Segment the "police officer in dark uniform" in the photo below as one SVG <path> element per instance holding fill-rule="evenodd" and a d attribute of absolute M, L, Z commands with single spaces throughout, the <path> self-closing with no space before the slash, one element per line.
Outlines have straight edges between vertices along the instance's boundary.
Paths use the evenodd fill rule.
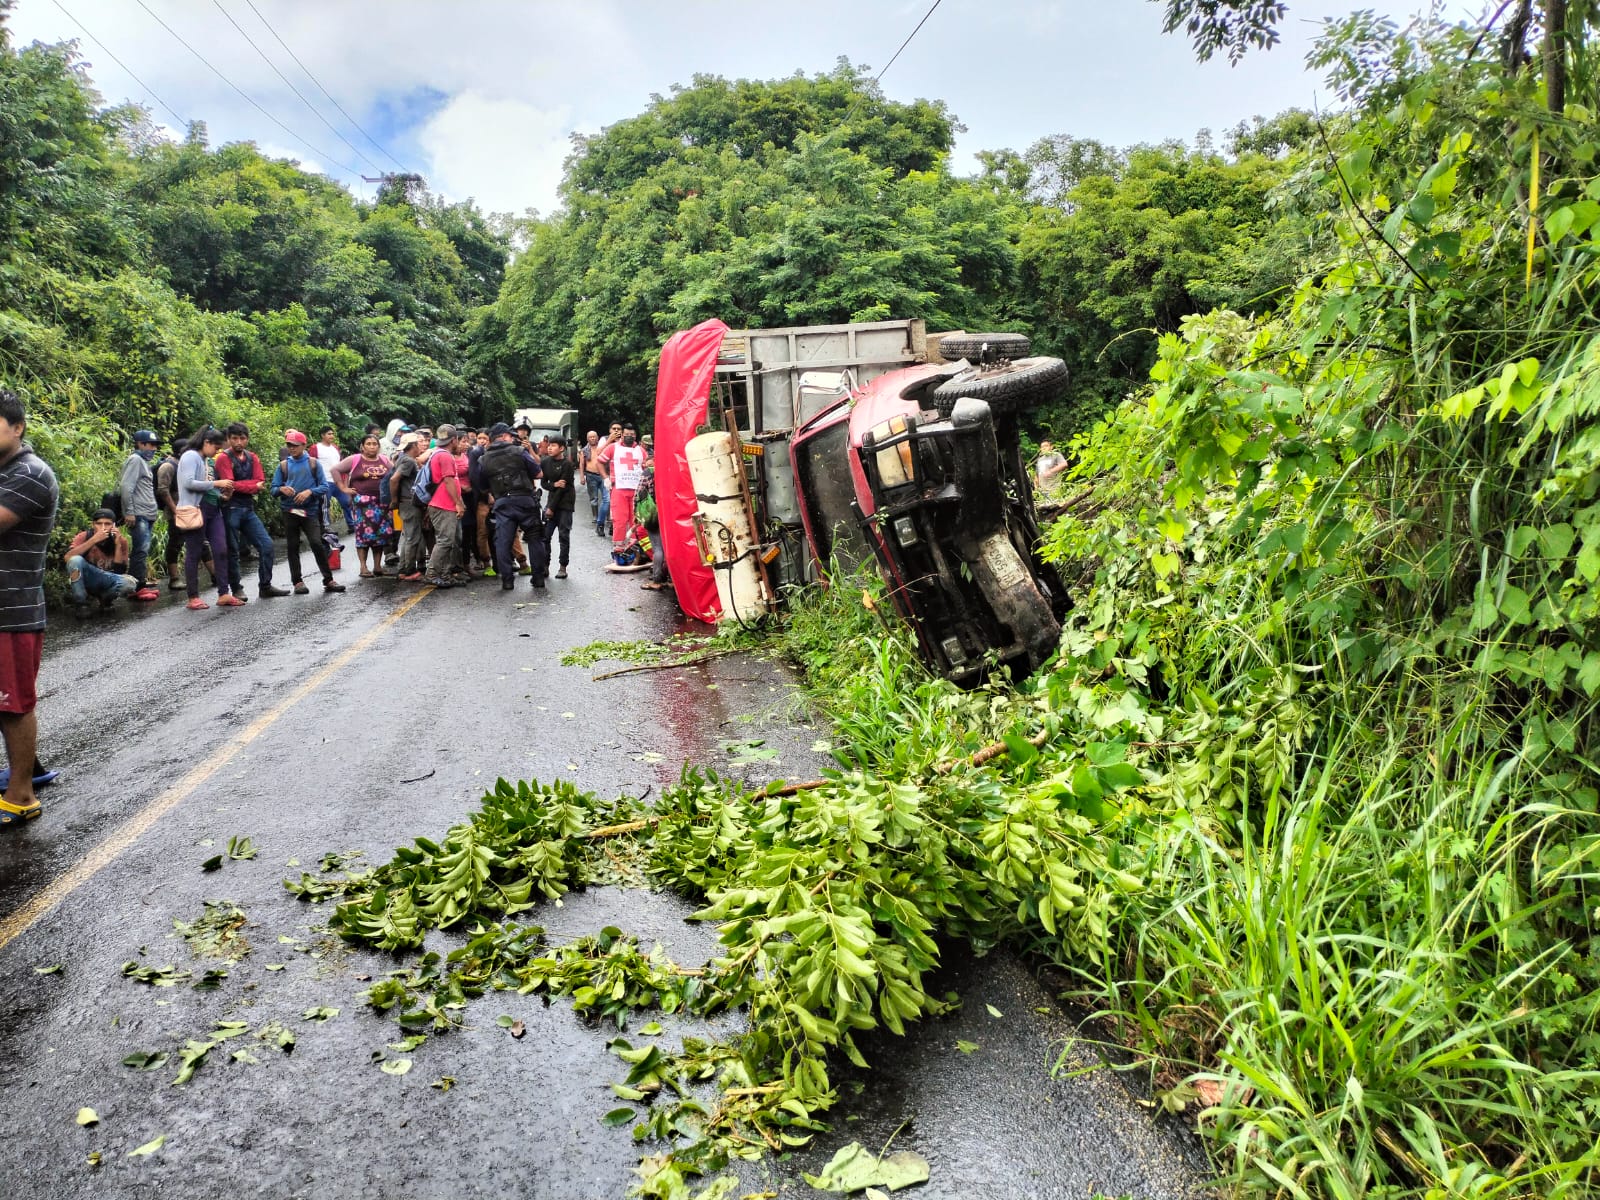
<path fill-rule="evenodd" d="M 518 529 L 522 531 L 531 569 L 531 587 L 544 589 L 548 560 L 548 548 L 544 540 L 537 488 L 541 465 L 513 438 L 510 426 L 497 422 L 490 431 L 491 443 L 479 460 L 478 467 L 484 487 L 493 497 L 495 567 L 504 591 L 515 587 L 517 566 L 513 553 L 513 544 Z"/>

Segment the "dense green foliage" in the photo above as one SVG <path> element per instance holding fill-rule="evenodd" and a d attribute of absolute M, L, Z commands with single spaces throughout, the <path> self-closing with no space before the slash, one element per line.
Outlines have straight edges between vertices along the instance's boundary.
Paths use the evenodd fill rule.
<path fill-rule="evenodd" d="M 1184 316 L 1222 306 L 1251 314 L 1270 310 L 1299 275 L 1310 244 L 1304 224 L 1274 209 L 1275 192 L 1290 169 L 1286 161 L 1249 151 L 1233 159 L 1175 144 L 1119 152 L 1067 138 L 1034 146 L 1026 159 L 1025 190 L 1049 199 L 1033 208 L 1020 236 L 1019 308 L 1039 350 L 1063 358 L 1071 374 L 1063 400 L 1032 418 L 1042 428 L 1066 433 L 1088 425 L 1147 377 L 1160 333 L 1175 330 Z"/>
<path fill-rule="evenodd" d="M 148 425 L 166 437 L 186 436 L 203 423 L 243 419 L 269 454 L 282 428 L 336 424 L 347 436 L 371 419 L 475 417 L 507 410 L 510 398 L 475 368 L 467 347 L 468 317 L 497 294 L 509 241 L 472 207 L 392 191 L 374 205 L 357 204 L 340 186 L 241 144 L 210 149 L 198 124 L 181 146 L 156 139 L 139 109 L 101 108 L 70 46 L 14 48 L 0 23 L 0 384 L 18 390 L 30 410 L 30 437 L 63 479 L 62 532 L 69 536 L 115 479 L 130 431 Z"/>
<path fill-rule="evenodd" d="M 1042 349 L 1067 359 L 1073 378 L 1062 404 L 1034 415 L 1038 427 L 1064 433 L 1084 426 L 1146 378 L 1159 332 L 1175 330 L 1181 317 L 1219 305 L 1263 311 L 1296 275 L 1305 238 L 1266 202 L 1289 168 L 1281 156 L 1308 136 L 1304 116 L 1237 130 L 1226 155 L 1177 143 L 1118 150 L 1071 136 L 1042 139 L 1025 154 L 987 152 L 978 179 L 956 179 L 947 165 L 955 121 L 939 104 L 889 102 L 862 73 L 843 63 L 832 74 L 762 83 L 705 77 L 580 145 L 567 163 L 562 211 L 532 226 L 530 247 L 511 270 L 499 301 L 477 329 L 484 354 L 504 386 L 559 402 L 649 417 L 656 352 L 669 333 L 712 316 L 734 326 L 767 327 L 920 316 L 933 329 L 1028 328 Z"/>
<path fill-rule="evenodd" d="M 581 144 L 567 163 L 561 213 L 535 226 L 530 247 L 512 268 L 492 320 L 504 343 L 498 362 L 506 377 L 525 393 L 563 396 L 642 417 L 649 415 L 656 355 L 667 334 L 714 315 L 735 326 L 817 324 L 920 315 L 949 327 L 991 320 L 1007 301 L 1015 279 L 1014 210 L 991 192 L 951 178 L 943 163 L 957 126 L 939 103 L 887 101 L 871 81 L 845 62 L 829 75 L 761 83 L 697 76 L 694 83 Z"/>

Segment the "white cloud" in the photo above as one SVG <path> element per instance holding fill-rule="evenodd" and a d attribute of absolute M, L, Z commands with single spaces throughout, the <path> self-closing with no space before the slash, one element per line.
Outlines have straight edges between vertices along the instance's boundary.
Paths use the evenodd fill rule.
<path fill-rule="evenodd" d="M 568 135 L 570 111 L 566 106 L 547 110 L 525 100 L 490 96 L 472 88 L 457 94 L 423 123 L 416 136 L 429 161 L 426 173 L 432 188 L 455 199 L 474 198 L 481 210 L 519 213 L 530 205 L 546 215 L 555 208 L 563 160 L 571 148 Z"/>
<path fill-rule="evenodd" d="M 262 154 L 272 158 L 287 159 L 298 163 L 301 169 L 313 174 L 329 174 L 327 167 L 315 158 L 303 151 L 266 140 L 260 140 L 257 145 Z"/>

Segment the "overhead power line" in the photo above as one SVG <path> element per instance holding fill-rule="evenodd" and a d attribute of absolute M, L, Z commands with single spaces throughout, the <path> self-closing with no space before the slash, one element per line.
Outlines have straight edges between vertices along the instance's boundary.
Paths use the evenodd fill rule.
<path fill-rule="evenodd" d="M 124 63 L 106 44 L 102 42 L 76 17 L 61 4 L 59 0 L 53 0 L 57 8 L 82 30 L 85 36 L 114 62 L 163 108 L 170 113 L 179 126 L 187 128 L 188 122 L 172 106 L 168 104 L 147 84 Z"/>
<path fill-rule="evenodd" d="M 878 73 L 874 78 L 875 82 L 881 81 L 883 76 L 907 47 L 939 6 L 942 0 L 934 0 L 932 6 L 913 29 L 885 66 Z"/>
<path fill-rule="evenodd" d="M 264 52 L 223 6 L 220 0 L 213 0 L 214 5 L 233 26 L 256 53 L 294 94 L 315 116 L 365 163 L 376 170 L 380 169 L 376 163 L 348 139 L 332 124 L 322 114 Z"/>
<path fill-rule="evenodd" d="M 299 58 L 260 11 L 252 0 L 244 0 L 278 43 L 344 118 L 401 171 L 405 172 L 409 169 L 361 126 L 339 103 L 320 81 Z"/>
<path fill-rule="evenodd" d="M 935 0 L 931 6 L 907 36 L 883 68 L 879 70 L 872 80 L 873 84 L 879 83 L 883 76 L 908 46 L 943 1 Z M 845 130 L 865 99 L 865 94 L 860 94 L 845 115 L 817 145 L 823 145 L 835 134 Z"/>
<path fill-rule="evenodd" d="M 350 175 L 360 175 L 359 168 L 352 167 L 317 147 L 276 117 L 217 68 L 151 9 L 145 0 L 135 0 L 141 8 L 187 50 L 249 104 L 295 141 L 324 161 L 339 167 Z"/>

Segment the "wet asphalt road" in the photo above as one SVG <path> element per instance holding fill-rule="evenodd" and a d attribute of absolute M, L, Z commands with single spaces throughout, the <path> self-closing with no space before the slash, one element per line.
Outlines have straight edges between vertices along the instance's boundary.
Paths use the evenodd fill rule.
<path fill-rule="evenodd" d="M 333 850 L 379 860 L 417 835 L 436 836 L 465 816 L 496 777 L 570 778 L 601 795 L 637 794 L 675 780 L 685 759 L 728 766 L 726 741 L 760 739 L 779 757 L 738 768 L 750 780 L 811 777 L 828 762 L 784 668 L 750 656 L 596 682 L 590 669 L 559 666 L 562 651 L 597 638 L 657 638 L 687 626 L 668 596 L 640 591 L 640 576 L 603 574 L 604 543 L 583 534 L 580 508 L 572 579 L 504 594 L 493 579 L 425 597 L 391 621 L 416 589 L 392 580 L 356 580 L 352 553 L 341 576 L 351 589 L 188 614 L 176 598 L 83 621 L 54 617 L 41 678 L 41 757 L 64 777 L 42 793 L 47 813 L 24 829 L 0 832 L 0 919 L 21 910 L 118 830 L 149 825 L 0 952 L 0 1197 L 536 1197 L 542 1200 L 607 1200 L 624 1195 L 640 1155 L 627 1132 L 599 1124 L 625 1068 L 564 1002 L 490 994 L 467 1009 L 468 1027 L 415 1049 L 408 1075 L 387 1075 L 372 1061 L 401 1031 L 359 1002 L 366 982 L 396 965 L 389 956 L 352 949 L 321 931 L 322 910 L 293 899 L 280 884 Z M 1197 1195 L 1205 1163 L 1181 1129 L 1156 1122 L 1106 1070 L 1066 1079 L 1053 1072 L 1073 1025 L 1023 963 L 997 956 L 952 959 L 939 982 L 964 998 L 958 1015 L 862 1043 L 874 1071 L 840 1070 L 842 1101 L 816 1148 L 740 1168 L 742 1194 L 819 1195 L 800 1180 L 849 1141 L 917 1150 L 929 1160 L 932 1180 L 913 1194 L 937 1199 Z M 525 915 L 559 941 L 613 923 L 691 964 L 713 955 L 715 931 L 683 920 L 689 907 L 671 896 L 607 887 Z M 242 906 L 252 948 L 214 991 L 147 987 L 120 974 L 125 960 L 203 972 L 172 926 L 198 917 L 207 898 Z M 207 1037 L 220 1021 L 247 1021 L 250 1032 L 217 1048 L 188 1085 L 171 1086 L 184 1040 Z M 199 866 L 235 836 L 251 836 L 259 856 L 203 874 Z M 297 688 L 363 636 L 371 644 L 308 695 L 287 706 Z M 253 1035 L 274 1020 L 297 1035 L 290 1055 Z M 127 1055 L 162 1050 L 173 1058 L 149 1073 L 120 1065 Z M 502 1013 L 523 1019 L 529 1034 L 517 1042 L 494 1022 Z M 663 1017 L 668 1042 L 705 1027 Z M 148 1157 L 127 1154 L 161 1134 L 166 1143 Z M 326 1022 L 301 1019 L 315 1007 L 340 1009 Z M 98 1126 L 75 1124 L 81 1106 L 97 1110 Z M 233 1048 L 248 1047 L 258 1064 L 230 1060 Z"/>

